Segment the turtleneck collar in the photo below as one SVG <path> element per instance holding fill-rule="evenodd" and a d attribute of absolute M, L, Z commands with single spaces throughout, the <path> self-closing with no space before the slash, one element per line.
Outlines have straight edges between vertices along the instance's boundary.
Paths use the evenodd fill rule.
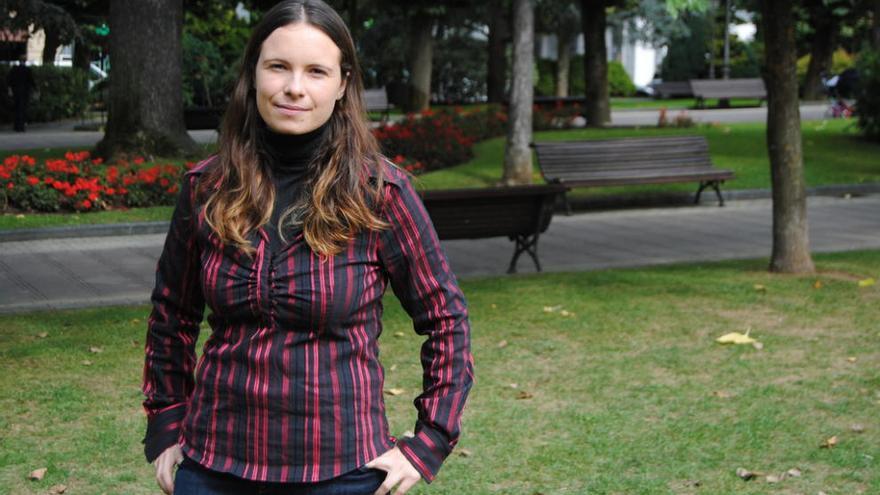
<path fill-rule="evenodd" d="M 329 120 L 320 127 L 305 134 L 286 134 L 278 133 L 264 126 L 262 130 L 263 144 L 267 154 L 272 160 L 273 169 L 294 170 L 304 170 L 317 152 L 322 142 L 329 124 Z"/>

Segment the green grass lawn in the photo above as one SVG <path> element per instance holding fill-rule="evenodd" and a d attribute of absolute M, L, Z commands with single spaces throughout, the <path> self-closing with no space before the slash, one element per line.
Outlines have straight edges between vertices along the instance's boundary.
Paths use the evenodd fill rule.
<path fill-rule="evenodd" d="M 584 129 L 537 132 L 534 140 L 595 139 L 616 137 L 684 134 L 701 134 L 707 137 L 713 162 L 719 167 L 733 169 L 738 177 L 724 185 L 724 189 L 770 188 L 769 160 L 767 156 L 764 124 L 759 123 L 701 126 L 688 129 L 658 129 L 654 127 L 597 129 Z M 802 126 L 804 159 L 807 186 L 815 186 L 835 184 L 880 182 L 880 144 L 862 140 L 852 121 L 834 120 L 821 122 L 804 122 Z M 475 147 L 475 157 L 462 165 L 426 174 L 418 178 L 418 187 L 425 189 L 438 189 L 492 186 L 501 179 L 505 139 L 500 137 L 477 143 Z M 26 214 L 24 218 L 14 215 L 0 215 L 0 229 L 25 228 L 44 226 L 168 219 L 172 210 L 168 208 L 146 210 L 132 209 L 127 211 L 78 214 Z M 571 197 L 677 191 L 695 192 L 697 184 L 678 184 L 593 188 L 579 188 L 570 193 Z M 49 156 L 61 156 L 65 150 L 41 150 Z M 534 175 L 536 182 L 543 182 L 536 164 Z"/>
<path fill-rule="evenodd" d="M 763 260 L 576 273 L 526 275 L 469 280 L 461 283 L 470 307 L 477 382 L 465 411 L 462 440 L 430 489 L 421 486 L 414 494 L 818 494 L 880 493 L 880 368 L 880 286 L 858 287 L 858 279 L 880 278 L 880 251 L 817 256 L 818 275 L 802 277 L 767 274 Z M 0 494 L 46 493 L 51 485 L 65 484 L 69 493 L 157 494 L 151 466 L 143 461 L 141 440 L 145 426 L 140 385 L 147 307 L 124 307 L 0 316 Z M 412 429 L 415 418 L 411 402 L 421 383 L 418 356 L 420 341 L 397 302 L 388 300 L 381 346 L 387 388 L 404 388 L 405 394 L 385 397 L 393 434 Z M 763 477 L 745 482 L 734 474 L 738 468 L 775 475 L 796 467 L 803 474 L 771 485 Z M 726 346 L 714 342 L 722 333 L 749 331 L 764 347 Z M 28 472 L 45 466 L 49 469 L 43 481 L 27 481 Z M 819 447 L 832 435 L 838 438 L 834 448 Z"/>

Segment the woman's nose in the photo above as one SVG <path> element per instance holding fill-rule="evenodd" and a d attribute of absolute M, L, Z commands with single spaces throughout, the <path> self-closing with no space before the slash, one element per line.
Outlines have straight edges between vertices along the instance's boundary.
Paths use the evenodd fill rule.
<path fill-rule="evenodd" d="M 291 96 L 301 96 L 303 93 L 303 76 L 304 76 L 301 72 L 293 71 L 291 75 L 286 82 L 285 87 L 285 93 Z"/>

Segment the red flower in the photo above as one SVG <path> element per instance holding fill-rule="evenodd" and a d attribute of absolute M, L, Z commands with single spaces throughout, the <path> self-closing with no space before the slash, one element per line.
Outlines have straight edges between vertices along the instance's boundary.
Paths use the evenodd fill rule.
<path fill-rule="evenodd" d="M 81 201 L 81 205 L 83 209 L 90 209 L 92 205 L 91 201 L 88 200 L 88 199 Z"/>
<path fill-rule="evenodd" d="M 407 159 L 402 155 L 397 154 L 393 159 L 393 162 L 398 165 L 404 162 Z"/>
<path fill-rule="evenodd" d="M 29 185 L 34 186 L 40 182 L 40 180 L 36 177 L 32 176 L 28 176 L 27 179 L 26 179 Z"/>
<path fill-rule="evenodd" d="M 10 183 L 7 183 L 7 189 L 12 189 L 14 188 L 14 184 L 12 182 L 8 182 Z"/>
<path fill-rule="evenodd" d="M 135 157 L 133 161 L 134 163 L 139 165 L 144 163 L 144 161 L 145 161 L 143 157 Z"/>

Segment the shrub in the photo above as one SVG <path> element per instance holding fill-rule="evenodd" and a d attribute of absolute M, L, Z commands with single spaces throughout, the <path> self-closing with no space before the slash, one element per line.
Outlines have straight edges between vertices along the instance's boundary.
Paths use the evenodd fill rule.
<path fill-rule="evenodd" d="M 80 68 L 47 66 L 35 66 L 30 68 L 32 72 L 36 89 L 32 94 L 28 111 L 28 122 L 45 122 L 80 116 L 87 108 L 89 96 L 88 85 L 88 74 Z M 12 99 L 8 95 L 8 90 L 6 84 L 6 77 L 10 66 L 0 66 L 0 122 L 9 123 L 14 120 L 14 111 Z"/>
<path fill-rule="evenodd" d="M 429 109 L 418 115 L 410 114 L 402 121 L 394 125 L 386 125 L 374 130 L 374 134 L 379 141 L 383 152 L 388 156 L 401 155 L 423 163 L 427 171 L 443 168 L 462 163 L 473 156 L 472 146 L 476 139 L 465 135 L 461 128 L 454 124 L 454 111 L 436 111 Z"/>
<path fill-rule="evenodd" d="M 830 70 L 832 74 L 839 74 L 845 70 L 854 67 L 856 63 L 855 57 L 841 48 L 834 52 L 832 58 L 832 66 Z M 803 86 L 811 57 L 808 53 L 797 60 L 797 74 L 800 88 Z"/>
<path fill-rule="evenodd" d="M 608 90 L 610 96 L 633 96 L 636 91 L 635 85 L 623 66 L 619 61 L 612 61 L 608 63 Z"/>
<path fill-rule="evenodd" d="M 874 50 L 865 50 L 860 54 L 857 67 L 859 72 L 859 86 L 857 92 L 856 113 L 858 117 L 858 125 L 864 135 L 870 139 L 880 141 L 880 51 Z"/>

